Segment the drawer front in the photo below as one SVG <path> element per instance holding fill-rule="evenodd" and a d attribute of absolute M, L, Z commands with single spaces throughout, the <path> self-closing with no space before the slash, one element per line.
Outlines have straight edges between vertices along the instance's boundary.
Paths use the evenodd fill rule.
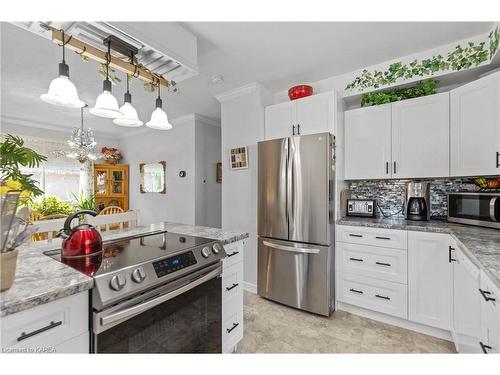
<path fill-rule="evenodd" d="M 222 310 L 222 351 L 225 353 L 230 352 L 235 345 L 242 339 L 243 335 L 243 295 L 243 291 L 241 290 L 234 296 L 223 301 Z"/>
<path fill-rule="evenodd" d="M 238 241 L 233 243 L 225 245 L 224 246 L 227 255 L 226 256 L 223 260 L 223 269 L 232 266 L 232 265 L 243 261 L 243 256 L 244 242 L 242 241 Z"/>
<path fill-rule="evenodd" d="M 339 274 L 338 278 L 339 280 L 339 300 L 346 303 L 406 319 L 408 318 L 407 309 L 407 285 L 379 280 L 351 274 Z"/>
<path fill-rule="evenodd" d="M 406 284 L 407 282 L 407 252 L 403 250 L 365 245 L 345 243 L 337 242 L 337 271 L 343 273 L 349 273 L 378 279 Z"/>
<path fill-rule="evenodd" d="M 85 292 L 67 297 L 14 314 L 8 316 L 2 319 L 2 348 L 9 348 L 33 350 L 44 350 L 43 348 L 53 347 L 56 348 L 60 344 L 84 333 L 88 334 L 89 326 L 88 292 Z"/>
<path fill-rule="evenodd" d="M 230 298 L 243 291 L 243 262 L 240 262 L 224 269 L 222 276 L 222 294 L 223 300 Z"/>
<path fill-rule="evenodd" d="M 376 228 L 372 228 L 351 226 L 339 226 L 337 228 L 337 240 L 343 242 L 368 245 L 400 249 L 407 249 L 407 231 Z"/>
<path fill-rule="evenodd" d="M 89 332 L 80 335 L 76 337 L 62 343 L 55 347 L 55 353 L 66 353 L 70 354 L 77 353 L 88 354 L 90 350 L 90 343 Z"/>

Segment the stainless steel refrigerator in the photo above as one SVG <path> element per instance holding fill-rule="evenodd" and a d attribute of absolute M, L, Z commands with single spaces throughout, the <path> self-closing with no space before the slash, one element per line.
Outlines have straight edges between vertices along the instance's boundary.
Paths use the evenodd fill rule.
<path fill-rule="evenodd" d="M 328 316 L 333 311 L 334 301 L 334 171 L 334 137 L 328 133 L 299 136 L 259 142 L 258 149 L 258 294 L 263 297 L 304 310 Z"/>

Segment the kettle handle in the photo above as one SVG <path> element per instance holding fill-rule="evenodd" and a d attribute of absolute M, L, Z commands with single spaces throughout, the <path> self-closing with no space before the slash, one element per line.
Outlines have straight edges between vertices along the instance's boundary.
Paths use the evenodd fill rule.
<path fill-rule="evenodd" d="M 92 216 L 97 216 L 97 212 L 96 212 L 92 210 L 81 210 L 75 212 L 66 219 L 64 224 L 63 231 L 65 233 L 69 235 L 72 232 L 71 223 L 74 219 L 82 214 L 88 214 Z"/>

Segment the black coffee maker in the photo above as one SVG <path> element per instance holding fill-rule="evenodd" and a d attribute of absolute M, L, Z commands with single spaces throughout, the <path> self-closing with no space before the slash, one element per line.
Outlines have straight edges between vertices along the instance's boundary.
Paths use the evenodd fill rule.
<path fill-rule="evenodd" d="M 408 182 L 406 188 L 406 193 L 405 216 L 407 220 L 412 220 L 423 221 L 430 219 L 430 184 L 427 182 Z"/>

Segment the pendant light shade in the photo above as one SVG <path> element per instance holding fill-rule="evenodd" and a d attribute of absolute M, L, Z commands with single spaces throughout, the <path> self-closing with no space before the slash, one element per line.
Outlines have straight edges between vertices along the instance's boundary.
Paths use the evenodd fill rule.
<path fill-rule="evenodd" d="M 59 65 L 59 76 L 51 81 L 48 92 L 39 96 L 42 100 L 50 104 L 71 108 L 81 108 L 85 106 L 85 103 L 79 99 L 75 85 L 69 80 L 69 68 L 65 61 L 65 44 L 64 31 L 62 31 L 63 47 L 63 57 L 62 61 Z"/>
<path fill-rule="evenodd" d="M 98 96 L 94 107 L 88 110 L 89 112 L 97 116 L 107 118 L 117 118 L 123 115 L 119 108 L 116 98 L 112 95 L 111 90 L 111 82 L 109 79 L 109 64 L 111 57 L 110 50 L 111 52 L 111 42 L 108 42 L 108 50 L 106 66 L 106 80 L 103 81 L 103 92 Z"/>
<path fill-rule="evenodd" d="M 122 111 L 122 116 L 117 118 L 112 121 L 116 125 L 127 127 L 139 127 L 143 125 L 143 122 L 138 119 L 137 112 L 131 103 L 132 97 L 129 91 L 129 76 L 127 73 L 127 90 L 124 96 L 124 104 L 120 108 L 121 113 Z M 133 64 L 133 54 L 131 57 L 131 61 Z"/>
<path fill-rule="evenodd" d="M 156 100 L 156 109 L 152 113 L 150 121 L 145 124 L 152 129 L 161 130 L 168 130 L 172 129 L 172 125 L 169 123 L 167 114 L 163 111 L 162 106 L 162 101 L 160 97 L 160 86 L 158 83 L 158 97 Z"/>

